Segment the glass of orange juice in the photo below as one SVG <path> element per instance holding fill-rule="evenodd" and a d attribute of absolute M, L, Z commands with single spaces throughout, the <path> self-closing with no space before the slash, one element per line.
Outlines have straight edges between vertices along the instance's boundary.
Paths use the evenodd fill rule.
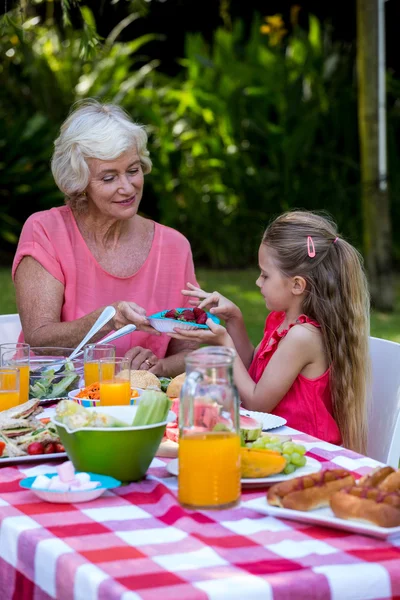
<path fill-rule="evenodd" d="M 233 506 L 239 501 L 241 490 L 239 408 L 239 396 L 233 381 L 233 363 L 236 353 L 230 349 L 216 346 L 200 348 L 186 356 L 186 378 L 181 392 L 179 422 L 180 431 L 178 457 L 179 463 L 178 486 L 178 500 L 183 506 L 196 509 L 227 508 Z"/>
<path fill-rule="evenodd" d="M 87 344 L 84 348 L 84 373 L 85 387 L 100 381 L 100 377 L 99 366 L 100 360 L 104 360 L 102 368 L 105 369 L 106 374 L 112 377 L 113 375 L 113 362 L 115 358 L 116 349 L 114 345 L 110 344 Z"/>
<path fill-rule="evenodd" d="M 100 398 L 99 405 L 105 406 L 124 405 L 130 405 L 131 395 L 130 370 L 130 360 L 125 358 L 115 358 L 111 360 L 107 358 L 99 360 L 100 382 Z M 112 369 L 108 368 L 112 364 Z"/>
<path fill-rule="evenodd" d="M 19 369 L 19 378 L 20 382 L 19 387 L 19 403 L 22 404 L 29 400 L 30 358 L 30 345 L 25 343 L 6 343 L 0 345 L 0 366 L 9 367 L 15 367 Z"/>
<path fill-rule="evenodd" d="M 20 403 L 20 372 L 19 368 L 4 367 L 0 367 L 0 411 L 15 407 Z"/>

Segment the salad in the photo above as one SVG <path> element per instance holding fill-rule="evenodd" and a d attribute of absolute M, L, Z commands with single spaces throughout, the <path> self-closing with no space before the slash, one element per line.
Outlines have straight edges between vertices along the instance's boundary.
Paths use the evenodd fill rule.
<path fill-rule="evenodd" d="M 48 367 L 38 369 L 30 371 L 29 394 L 30 398 L 45 399 L 57 398 L 67 396 L 68 392 L 78 387 L 80 375 L 76 370 L 72 361 L 67 360 L 62 368 L 56 372 L 55 370 Z"/>

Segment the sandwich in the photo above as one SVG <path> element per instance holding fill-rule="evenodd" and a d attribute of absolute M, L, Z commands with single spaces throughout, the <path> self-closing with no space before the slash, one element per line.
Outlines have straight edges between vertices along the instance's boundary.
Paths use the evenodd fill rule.
<path fill-rule="evenodd" d="M 146 389 L 149 388 L 161 390 L 161 385 L 160 381 L 157 376 L 150 372 L 145 370 L 131 370 L 130 373 L 131 387 L 134 388 Z"/>
<path fill-rule="evenodd" d="M 41 400 L 37 399 L 31 399 L 24 403 L 11 408 L 0 412 L 0 421 L 11 418 L 12 419 L 24 419 L 35 416 L 44 410 L 39 406 Z"/>
<path fill-rule="evenodd" d="M 0 432 L 0 458 L 11 458 L 23 456 L 27 453 L 22 450 L 12 441 L 6 436 Z"/>
<path fill-rule="evenodd" d="M 39 421 L 35 419 L 11 418 L 3 418 L 0 412 L 0 432 L 7 436 L 9 438 L 13 438 L 29 433 L 36 430 L 43 426 Z"/>
<path fill-rule="evenodd" d="M 180 396 L 181 389 L 185 380 L 186 375 L 187 374 L 183 373 L 179 375 L 172 379 L 167 388 L 167 392 L 166 392 L 169 398 L 176 398 Z"/>

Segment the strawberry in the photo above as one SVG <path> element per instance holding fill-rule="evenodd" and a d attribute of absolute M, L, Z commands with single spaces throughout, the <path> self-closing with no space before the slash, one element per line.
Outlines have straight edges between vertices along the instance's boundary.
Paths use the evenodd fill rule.
<path fill-rule="evenodd" d="M 194 307 L 193 310 L 194 315 L 196 319 L 205 312 L 204 310 L 198 307 Z"/>
<path fill-rule="evenodd" d="M 61 452 L 65 452 L 65 450 L 64 446 L 60 443 L 54 443 L 56 453 Z"/>
<path fill-rule="evenodd" d="M 179 320 L 190 322 L 191 322 L 195 321 L 195 317 L 193 311 L 190 309 L 186 309 L 182 311 L 179 316 Z"/>
<path fill-rule="evenodd" d="M 207 320 L 208 317 L 206 312 L 204 311 L 203 310 L 203 314 L 199 315 L 196 319 L 196 323 L 199 324 L 205 324 Z"/>
<path fill-rule="evenodd" d="M 174 309 L 170 309 L 172 310 L 168 310 L 164 315 L 164 318 L 167 318 L 176 319 L 176 311 Z"/>

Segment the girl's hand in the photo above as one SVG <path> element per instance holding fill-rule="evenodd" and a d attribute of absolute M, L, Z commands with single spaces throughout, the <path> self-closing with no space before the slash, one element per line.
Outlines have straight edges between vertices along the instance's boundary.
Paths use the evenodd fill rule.
<path fill-rule="evenodd" d="M 195 305 L 202 309 L 206 310 L 227 322 L 232 319 L 241 318 L 241 312 L 238 306 L 228 299 L 216 291 L 210 293 L 196 287 L 192 283 L 187 283 L 188 290 L 182 290 L 182 294 L 196 298 L 202 298 L 201 302 L 191 299 L 190 304 Z"/>
<path fill-rule="evenodd" d="M 113 320 L 114 329 L 117 330 L 128 324 L 134 324 L 138 330 L 147 332 L 156 335 L 162 335 L 154 329 L 148 322 L 145 309 L 133 302 L 122 301 L 114 304 L 113 305 L 116 310 L 116 314 Z"/>
<path fill-rule="evenodd" d="M 187 330 L 175 327 L 173 332 L 166 334 L 176 339 L 193 341 L 201 344 L 214 345 L 219 345 L 233 347 L 233 343 L 225 327 L 217 324 L 211 319 L 207 319 L 206 323 L 210 330 L 201 329 Z"/>

